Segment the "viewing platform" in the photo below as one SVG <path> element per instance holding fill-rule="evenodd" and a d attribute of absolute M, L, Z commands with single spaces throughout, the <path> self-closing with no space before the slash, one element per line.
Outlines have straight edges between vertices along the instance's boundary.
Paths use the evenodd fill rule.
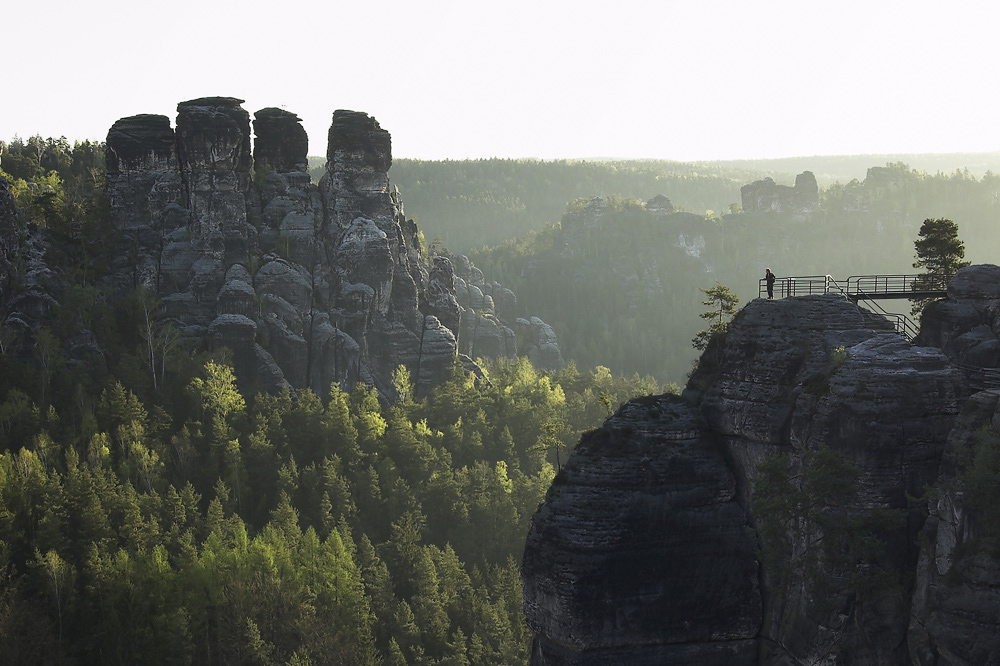
<path fill-rule="evenodd" d="M 884 299 L 910 299 L 915 300 L 945 298 L 947 294 L 947 285 L 953 276 L 949 275 L 936 276 L 920 275 L 872 275 L 852 276 L 844 280 L 838 280 L 829 275 L 822 276 L 797 276 L 776 278 L 774 285 L 774 298 L 780 298 L 818 294 L 835 293 L 854 301 Z M 767 294 L 765 279 L 759 279 L 759 297 L 766 298 Z"/>
<path fill-rule="evenodd" d="M 774 298 L 825 294 L 834 293 L 857 303 L 864 301 L 868 311 L 889 321 L 900 336 L 911 342 L 918 336 L 919 330 L 915 323 L 906 315 L 888 312 L 875 301 L 886 299 L 938 299 L 947 297 L 947 286 L 953 276 L 903 275 L 875 275 L 853 276 L 841 281 L 829 275 L 821 276 L 799 276 L 776 278 L 774 285 Z M 970 385 L 979 390 L 989 389 L 1000 390 L 1000 369 L 958 364 L 970 381 Z M 759 280 L 759 297 L 767 298 L 766 280 Z"/>

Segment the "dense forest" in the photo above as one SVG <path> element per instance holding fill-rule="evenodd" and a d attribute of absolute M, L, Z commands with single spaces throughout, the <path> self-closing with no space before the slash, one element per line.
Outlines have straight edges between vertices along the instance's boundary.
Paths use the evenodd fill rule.
<path fill-rule="evenodd" d="M 601 367 L 581 372 L 571 363 L 558 373 L 539 373 L 523 358 L 485 366 L 481 375 L 467 374 L 457 362 L 451 379 L 417 402 L 409 375 L 401 367 L 394 379 L 398 402 L 386 405 L 368 386 L 255 395 L 237 383 L 228 350 L 188 348 L 168 331 L 149 325 L 160 309 L 155 296 L 141 289 L 117 299 L 104 280 L 110 236 L 102 195 L 103 147 L 35 137 L 6 145 L 2 165 L 24 220 L 39 224 L 45 263 L 66 287 L 30 345 L 21 345 L 15 321 L 0 329 L 0 648 L 5 664 L 526 664 L 530 638 L 522 616 L 518 564 L 529 521 L 573 444 L 627 398 L 664 390 L 651 378 L 620 378 Z"/>

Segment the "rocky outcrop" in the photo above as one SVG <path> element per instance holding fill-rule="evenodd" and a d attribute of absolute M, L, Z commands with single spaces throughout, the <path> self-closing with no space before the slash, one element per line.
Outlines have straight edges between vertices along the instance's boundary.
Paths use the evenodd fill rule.
<path fill-rule="evenodd" d="M 975 513 L 967 507 L 959 470 L 977 442 L 984 428 L 1000 429 L 1000 391 L 987 391 L 975 394 L 963 408 L 949 437 L 940 475 L 936 481 L 930 503 L 930 513 L 920 538 L 920 553 L 916 569 L 909 629 L 907 640 L 912 663 L 917 666 L 936 666 L 940 664 L 993 664 L 1000 656 L 1000 559 L 987 540 L 977 539 L 978 528 Z"/>
<path fill-rule="evenodd" d="M 979 368 L 1000 368 L 1000 267 L 993 265 L 977 265 L 960 269 L 948 285 L 947 298 L 929 303 L 923 310 L 918 340 L 924 344 L 942 349 L 949 357 L 960 363 Z"/>
<path fill-rule="evenodd" d="M 272 107 L 257 111 L 254 115 L 253 127 L 255 136 L 253 156 L 254 169 L 258 171 L 263 170 L 281 173 L 304 172 L 308 170 L 307 154 L 308 150 L 308 138 L 299 118 L 295 114 L 282 109 Z"/>
<path fill-rule="evenodd" d="M 746 213 L 792 212 L 807 210 L 819 203 L 818 186 L 814 174 L 807 171 L 796 176 L 795 186 L 778 185 L 770 177 L 745 185 L 741 189 L 742 211 Z"/>
<path fill-rule="evenodd" d="M 44 260 L 49 237 L 48 230 L 24 222 L 5 177 L 0 174 L 0 350 L 6 352 L 17 346 L 22 353 L 29 353 L 36 341 L 36 334 L 57 304 L 51 289 L 56 277 Z M 84 340 L 77 340 L 80 345 L 89 347 Z M 72 363 L 75 357 L 70 349 L 69 359 Z"/>
<path fill-rule="evenodd" d="M 8 182 L 5 176 L 0 175 L 0 313 L 6 311 L 6 301 L 10 299 L 11 286 L 16 270 L 15 262 L 20 244 L 20 225 L 18 221 L 18 210 L 13 196 L 10 191 Z"/>
<path fill-rule="evenodd" d="M 532 664 L 754 664 L 762 613 L 754 541 L 747 511 L 736 499 L 736 482 L 698 409 L 676 397 L 668 395 L 632 401 L 606 422 L 603 428 L 585 436 L 554 482 L 528 536 L 522 568 L 524 579 L 524 607 L 528 623 L 538 635 L 532 654 Z"/>
<path fill-rule="evenodd" d="M 170 324 L 189 340 L 208 346 L 226 346 L 233 351 L 236 372 L 242 386 L 274 390 L 285 384 L 325 394 L 334 381 L 347 386 L 364 381 L 391 397 L 392 375 L 398 364 L 407 365 L 421 394 L 448 376 L 460 350 L 478 357 L 513 356 L 517 337 L 500 319 L 500 308 L 509 308 L 512 321 L 514 295 L 495 284 L 489 286 L 473 267 L 459 279 L 447 258 L 439 257 L 428 267 L 415 223 L 405 217 L 399 192 L 389 184 L 391 136 L 365 113 L 336 110 L 329 133 L 326 173 L 316 187 L 307 172 L 307 137 L 297 115 L 270 107 L 254 113 L 252 156 L 250 118 L 239 99 L 213 96 L 179 103 L 175 131 L 165 116 L 145 115 L 121 119 L 110 130 L 107 141 L 107 195 L 121 243 L 113 273 L 116 293 L 125 295 L 140 286 L 158 296 L 164 306 L 161 324 Z"/>
<path fill-rule="evenodd" d="M 926 506 L 912 500 L 939 483 L 956 421 L 970 390 L 964 374 L 938 349 L 912 346 L 848 301 L 830 295 L 750 302 L 733 320 L 728 335 L 708 346 L 682 397 L 646 398 L 627 404 L 597 432 L 585 436 L 559 476 L 533 522 L 524 555 L 524 605 L 529 625 L 536 633 L 533 664 L 647 663 L 846 664 L 933 664 L 963 638 L 949 628 L 961 624 L 964 632 L 999 628 L 988 612 L 1000 581 L 981 560 L 968 568 L 968 590 L 990 579 L 969 616 L 966 596 L 952 594 L 919 570 L 934 571 L 935 532 L 948 544 L 965 528 L 932 517 L 923 533 Z M 853 492 L 837 510 L 847 523 L 867 524 L 868 516 L 895 516 L 877 529 L 878 559 L 859 559 L 867 569 L 851 574 L 835 564 L 841 553 L 818 523 L 799 523 L 783 564 L 762 567 L 741 526 L 757 524 L 753 499 L 761 461 L 784 454 L 795 480 L 812 458 L 825 449 L 858 471 Z M 978 657 L 962 663 L 979 663 L 992 645 L 984 638 L 955 653 Z M 818 568 L 812 577 L 787 578 L 804 556 Z M 943 516 L 954 516 L 954 497 L 936 509 Z M 754 602 L 759 584 L 762 603 Z"/>
<path fill-rule="evenodd" d="M 660 193 L 648 201 L 646 202 L 646 210 L 655 215 L 667 215 L 674 212 L 674 207 L 670 199 Z"/>

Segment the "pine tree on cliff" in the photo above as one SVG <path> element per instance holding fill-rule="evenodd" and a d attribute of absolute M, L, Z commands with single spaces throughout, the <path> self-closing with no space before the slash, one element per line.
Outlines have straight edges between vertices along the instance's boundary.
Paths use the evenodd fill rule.
<path fill-rule="evenodd" d="M 949 219 L 939 218 L 937 219 L 925 219 L 918 233 L 919 238 L 914 243 L 916 252 L 913 267 L 925 269 L 918 283 L 919 288 L 941 289 L 960 268 L 970 265 L 969 261 L 964 261 L 964 243 L 958 238 L 958 224 Z M 913 300 L 912 313 L 918 316 L 930 299 Z"/>
<path fill-rule="evenodd" d="M 706 349 L 711 339 L 717 335 L 724 334 L 728 328 L 728 319 L 735 314 L 739 299 L 728 287 L 717 282 L 716 287 L 700 290 L 708 296 L 702 303 L 713 308 L 702 313 L 700 317 L 712 322 L 708 329 L 698 332 L 692 342 L 694 348 L 702 351 Z"/>

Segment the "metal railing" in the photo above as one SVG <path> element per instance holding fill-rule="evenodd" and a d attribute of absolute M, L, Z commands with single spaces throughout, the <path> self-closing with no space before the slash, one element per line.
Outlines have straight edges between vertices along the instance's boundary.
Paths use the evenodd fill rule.
<path fill-rule="evenodd" d="M 946 295 L 947 286 L 953 276 L 949 275 L 901 275 L 861 275 L 848 277 L 843 286 L 829 275 L 800 276 L 776 278 L 774 285 L 774 297 L 778 298 L 839 292 L 854 300 L 869 300 L 877 298 L 910 298 L 915 299 Z M 766 297 L 766 279 L 759 279 L 758 297 Z"/>
<path fill-rule="evenodd" d="M 850 297 L 855 299 L 890 298 L 918 298 L 945 295 L 952 275 L 914 275 L 871 275 L 851 276 L 847 278 L 847 292 Z"/>
<path fill-rule="evenodd" d="M 947 278 L 935 276 L 930 280 L 924 281 L 929 276 L 899 275 L 850 276 L 844 285 L 830 275 L 823 276 L 801 276 L 777 278 L 774 285 L 774 296 L 778 298 L 835 293 L 855 302 L 864 300 L 868 310 L 873 314 L 883 317 L 891 323 L 895 331 L 908 341 L 912 341 L 919 333 L 919 327 L 906 315 L 887 311 L 874 300 L 887 295 L 913 297 L 928 293 L 930 287 L 947 288 Z M 766 280 L 762 278 L 759 282 L 759 297 L 766 296 Z"/>
<path fill-rule="evenodd" d="M 879 275 L 849 276 L 843 285 L 830 275 L 820 276 L 801 276 L 776 278 L 773 289 L 775 298 L 835 293 L 856 303 L 863 301 L 868 311 L 889 321 L 896 332 L 911 343 L 919 333 L 919 327 L 906 315 L 886 311 L 876 300 L 883 298 L 908 298 L 915 299 L 945 296 L 952 275 L 931 276 L 927 275 Z M 981 390 L 1000 390 L 1000 368 L 987 368 L 963 364 L 958 364 L 970 381 L 970 385 Z M 759 279 L 759 297 L 767 297 L 766 279 Z"/>
<path fill-rule="evenodd" d="M 801 276 L 776 278 L 773 291 L 775 298 L 782 298 L 798 296 L 825 294 L 831 292 L 831 281 L 836 282 L 830 275 L 821 276 Z M 766 279 L 760 279 L 759 284 L 759 297 L 767 297 Z"/>

